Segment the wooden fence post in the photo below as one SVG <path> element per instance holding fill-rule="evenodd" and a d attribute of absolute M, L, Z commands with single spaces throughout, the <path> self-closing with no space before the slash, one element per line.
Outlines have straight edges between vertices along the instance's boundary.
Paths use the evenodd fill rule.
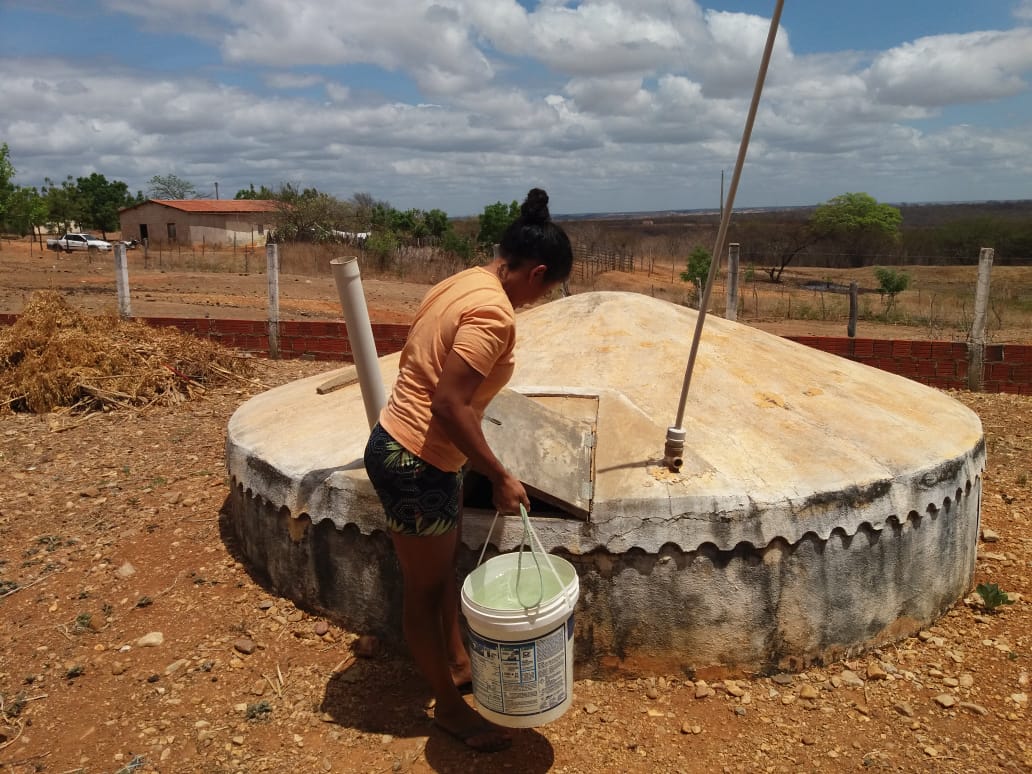
<path fill-rule="evenodd" d="M 127 319 L 131 317 L 131 307 L 129 285 L 128 280 L 127 249 L 125 244 L 117 243 L 114 247 L 114 261 L 119 312 L 120 318 Z"/>
<path fill-rule="evenodd" d="M 279 359 L 279 265 L 278 244 L 266 244 L 268 294 L 269 298 L 268 315 L 269 352 L 271 359 Z"/>
<path fill-rule="evenodd" d="M 738 292 L 740 247 L 740 243 L 730 243 L 728 247 L 728 279 L 725 318 L 732 321 L 737 319 Z"/>
<path fill-rule="evenodd" d="M 973 391 L 981 391 L 983 387 L 985 343 L 985 335 L 992 263 L 994 256 L 994 248 L 982 248 L 980 252 L 972 327 L 968 343 L 968 387 Z"/>

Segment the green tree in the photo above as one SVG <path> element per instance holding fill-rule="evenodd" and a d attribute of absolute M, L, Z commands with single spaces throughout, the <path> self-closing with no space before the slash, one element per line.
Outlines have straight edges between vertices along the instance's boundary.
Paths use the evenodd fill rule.
<path fill-rule="evenodd" d="M 337 235 L 333 232 L 346 230 L 350 216 L 350 207 L 335 197 L 312 188 L 300 189 L 292 184 L 283 184 L 273 199 L 277 202 L 277 217 L 276 240 L 288 242 L 322 242 L 333 241 Z"/>
<path fill-rule="evenodd" d="M 451 226 L 447 213 L 439 209 L 433 209 L 424 214 L 424 223 L 429 234 L 434 237 L 441 238 L 450 230 Z"/>
<path fill-rule="evenodd" d="M 7 214 L 10 204 L 9 200 L 15 189 L 13 181 L 16 171 L 10 159 L 8 144 L 3 142 L 0 146 L 0 226 L 4 227 L 8 226 Z"/>
<path fill-rule="evenodd" d="M 241 189 L 237 191 L 234 197 L 235 200 L 271 200 L 276 198 L 276 193 L 263 184 L 256 190 L 252 182 L 248 189 Z"/>
<path fill-rule="evenodd" d="M 887 204 L 880 203 L 867 193 L 846 193 L 835 197 L 817 208 L 809 223 L 819 238 L 839 241 L 856 256 L 874 252 L 890 244 L 894 244 L 899 238 L 902 215 L 899 209 Z"/>
<path fill-rule="evenodd" d="M 173 174 L 167 175 L 154 175 L 148 182 L 148 191 L 151 198 L 162 200 L 180 200 L 197 198 L 198 194 L 194 185 Z"/>
<path fill-rule="evenodd" d="M 686 270 L 680 273 L 681 280 L 685 282 L 691 282 L 695 289 L 697 296 L 702 291 L 710 269 L 712 258 L 710 251 L 704 247 L 698 246 L 692 250 L 687 259 Z"/>
<path fill-rule="evenodd" d="M 119 210 L 133 203 L 127 184 L 120 181 L 108 181 L 103 174 L 93 173 L 88 177 L 81 177 L 76 180 L 81 217 L 81 225 L 85 228 L 100 230 L 105 239 L 107 232 L 119 230 Z"/>
<path fill-rule="evenodd" d="M 46 224 L 47 214 L 47 209 L 45 201 L 36 188 L 16 186 L 7 201 L 6 222 L 6 227 L 21 236 L 28 234 L 35 234 L 38 227 Z"/>
<path fill-rule="evenodd" d="M 879 291 L 886 300 L 886 312 L 890 311 L 894 305 L 898 294 L 906 290 L 910 283 L 910 275 L 905 272 L 885 267 L 875 267 L 874 272 L 879 284 Z"/>
<path fill-rule="evenodd" d="M 461 259 L 464 265 L 469 265 L 474 256 L 474 246 L 469 237 L 459 235 L 453 228 L 449 228 L 441 238 L 441 249 L 457 256 Z"/>
<path fill-rule="evenodd" d="M 74 223 L 77 227 L 82 217 L 78 188 L 73 178 L 69 176 L 59 185 L 48 177 L 44 179 L 44 187 L 40 190 L 46 206 L 46 221 L 48 225 L 55 226 L 62 232 L 68 232 L 72 227 Z"/>
<path fill-rule="evenodd" d="M 485 206 L 483 213 L 478 216 L 479 228 L 477 239 L 478 244 L 484 247 L 489 248 L 500 241 L 505 231 L 520 215 L 520 207 L 517 201 L 513 200 L 508 206 L 501 201 Z"/>

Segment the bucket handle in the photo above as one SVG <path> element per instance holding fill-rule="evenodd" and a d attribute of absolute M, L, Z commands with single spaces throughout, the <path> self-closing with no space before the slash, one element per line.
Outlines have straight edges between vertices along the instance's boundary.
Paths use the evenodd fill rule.
<path fill-rule="evenodd" d="M 523 527 L 517 567 L 517 574 L 516 585 L 517 599 L 525 609 L 531 609 L 540 605 L 543 599 L 543 577 L 541 567 L 537 556 L 538 550 L 545 557 L 545 561 L 557 581 L 560 588 L 564 588 L 563 582 L 551 560 L 550 554 L 545 550 L 536 532 L 532 527 L 526 507 L 521 502 L 520 511 Z M 524 549 L 528 547 L 539 576 L 539 598 L 533 605 L 526 605 L 519 596 Z M 487 546 L 499 515 L 496 510 L 478 560 L 477 567 L 482 563 Z M 569 601 L 565 593 L 562 594 L 568 608 Z M 537 551 L 535 551 L 533 543 L 537 545 Z"/>

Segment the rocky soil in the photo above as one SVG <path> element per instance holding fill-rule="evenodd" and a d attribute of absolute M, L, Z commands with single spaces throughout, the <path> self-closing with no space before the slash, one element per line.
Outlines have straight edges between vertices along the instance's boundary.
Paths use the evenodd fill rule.
<path fill-rule="evenodd" d="M 94 414 L 0 415 L 0 774 L 83 774 L 267 772 L 754 772 L 841 771 L 972 772 L 1032 770 L 1030 573 L 1032 563 L 1032 397 L 955 393 L 983 420 L 989 454 L 983 482 L 983 526 L 974 584 L 997 583 L 1012 603 L 989 611 L 974 592 L 927 630 L 877 651 L 799 673 L 704 682 L 684 673 L 576 681 L 573 709 L 544 728 L 516 732 L 512 750 L 492 756 L 473 754 L 431 726 L 427 692 L 407 660 L 281 599 L 236 553 L 219 514 L 228 493 L 223 454 L 227 418 L 245 399 L 272 386 L 333 368 L 333 364 L 262 361 L 255 378 L 210 388 L 176 407 Z M 150 295 L 160 314 L 197 306 L 189 288 L 207 287 L 207 313 L 260 314 L 261 278 L 207 278 L 158 275 Z M 0 309 L 17 311 L 18 299 L 35 287 L 76 286 L 80 300 L 103 296 L 87 290 L 89 273 L 22 272 L 6 246 L 0 266 Z M 422 292 L 385 283 L 381 302 L 403 316 Z M 304 313 L 332 315 L 333 294 L 322 287 L 326 311 Z M 222 299 L 239 298 L 226 311 Z"/>
<path fill-rule="evenodd" d="M 257 380 L 220 387 L 176 407 L 92 415 L 4 415 L 0 421 L 0 632 L 0 771 L 11 774 L 34 772 L 619 771 L 837 771 L 858 770 L 971 772 L 1027 770 L 1032 766 L 1032 725 L 1029 721 L 1032 628 L 1029 616 L 1032 508 L 1030 422 L 1032 399 L 959 393 L 956 397 L 980 413 L 987 433 L 990 464 L 985 474 L 983 534 L 975 581 L 996 583 L 1015 601 L 990 614 L 974 594 L 926 631 L 882 650 L 797 674 L 703 683 L 683 673 L 576 683 L 574 709 L 545 728 L 517 732 L 513 750 L 493 756 L 475 755 L 431 727 L 425 691 L 408 662 L 279 599 L 235 554 L 218 515 L 228 492 L 222 456 L 227 417 L 242 401 L 265 388 L 325 369 L 327 364 L 263 362 Z"/>

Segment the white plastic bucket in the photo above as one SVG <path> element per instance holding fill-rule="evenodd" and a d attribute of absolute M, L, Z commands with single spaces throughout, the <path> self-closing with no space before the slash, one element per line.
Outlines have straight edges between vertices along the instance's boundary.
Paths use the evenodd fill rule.
<path fill-rule="evenodd" d="M 521 551 L 497 556 L 478 566 L 464 580 L 460 594 L 462 608 L 469 626 L 473 690 L 481 715 L 499 725 L 516 728 L 528 728 L 546 724 L 562 716 L 571 705 L 573 696 L 573 613 L 579 594 L 579 581 L 575 568 L 564 559 L 546 554 Z"/>

